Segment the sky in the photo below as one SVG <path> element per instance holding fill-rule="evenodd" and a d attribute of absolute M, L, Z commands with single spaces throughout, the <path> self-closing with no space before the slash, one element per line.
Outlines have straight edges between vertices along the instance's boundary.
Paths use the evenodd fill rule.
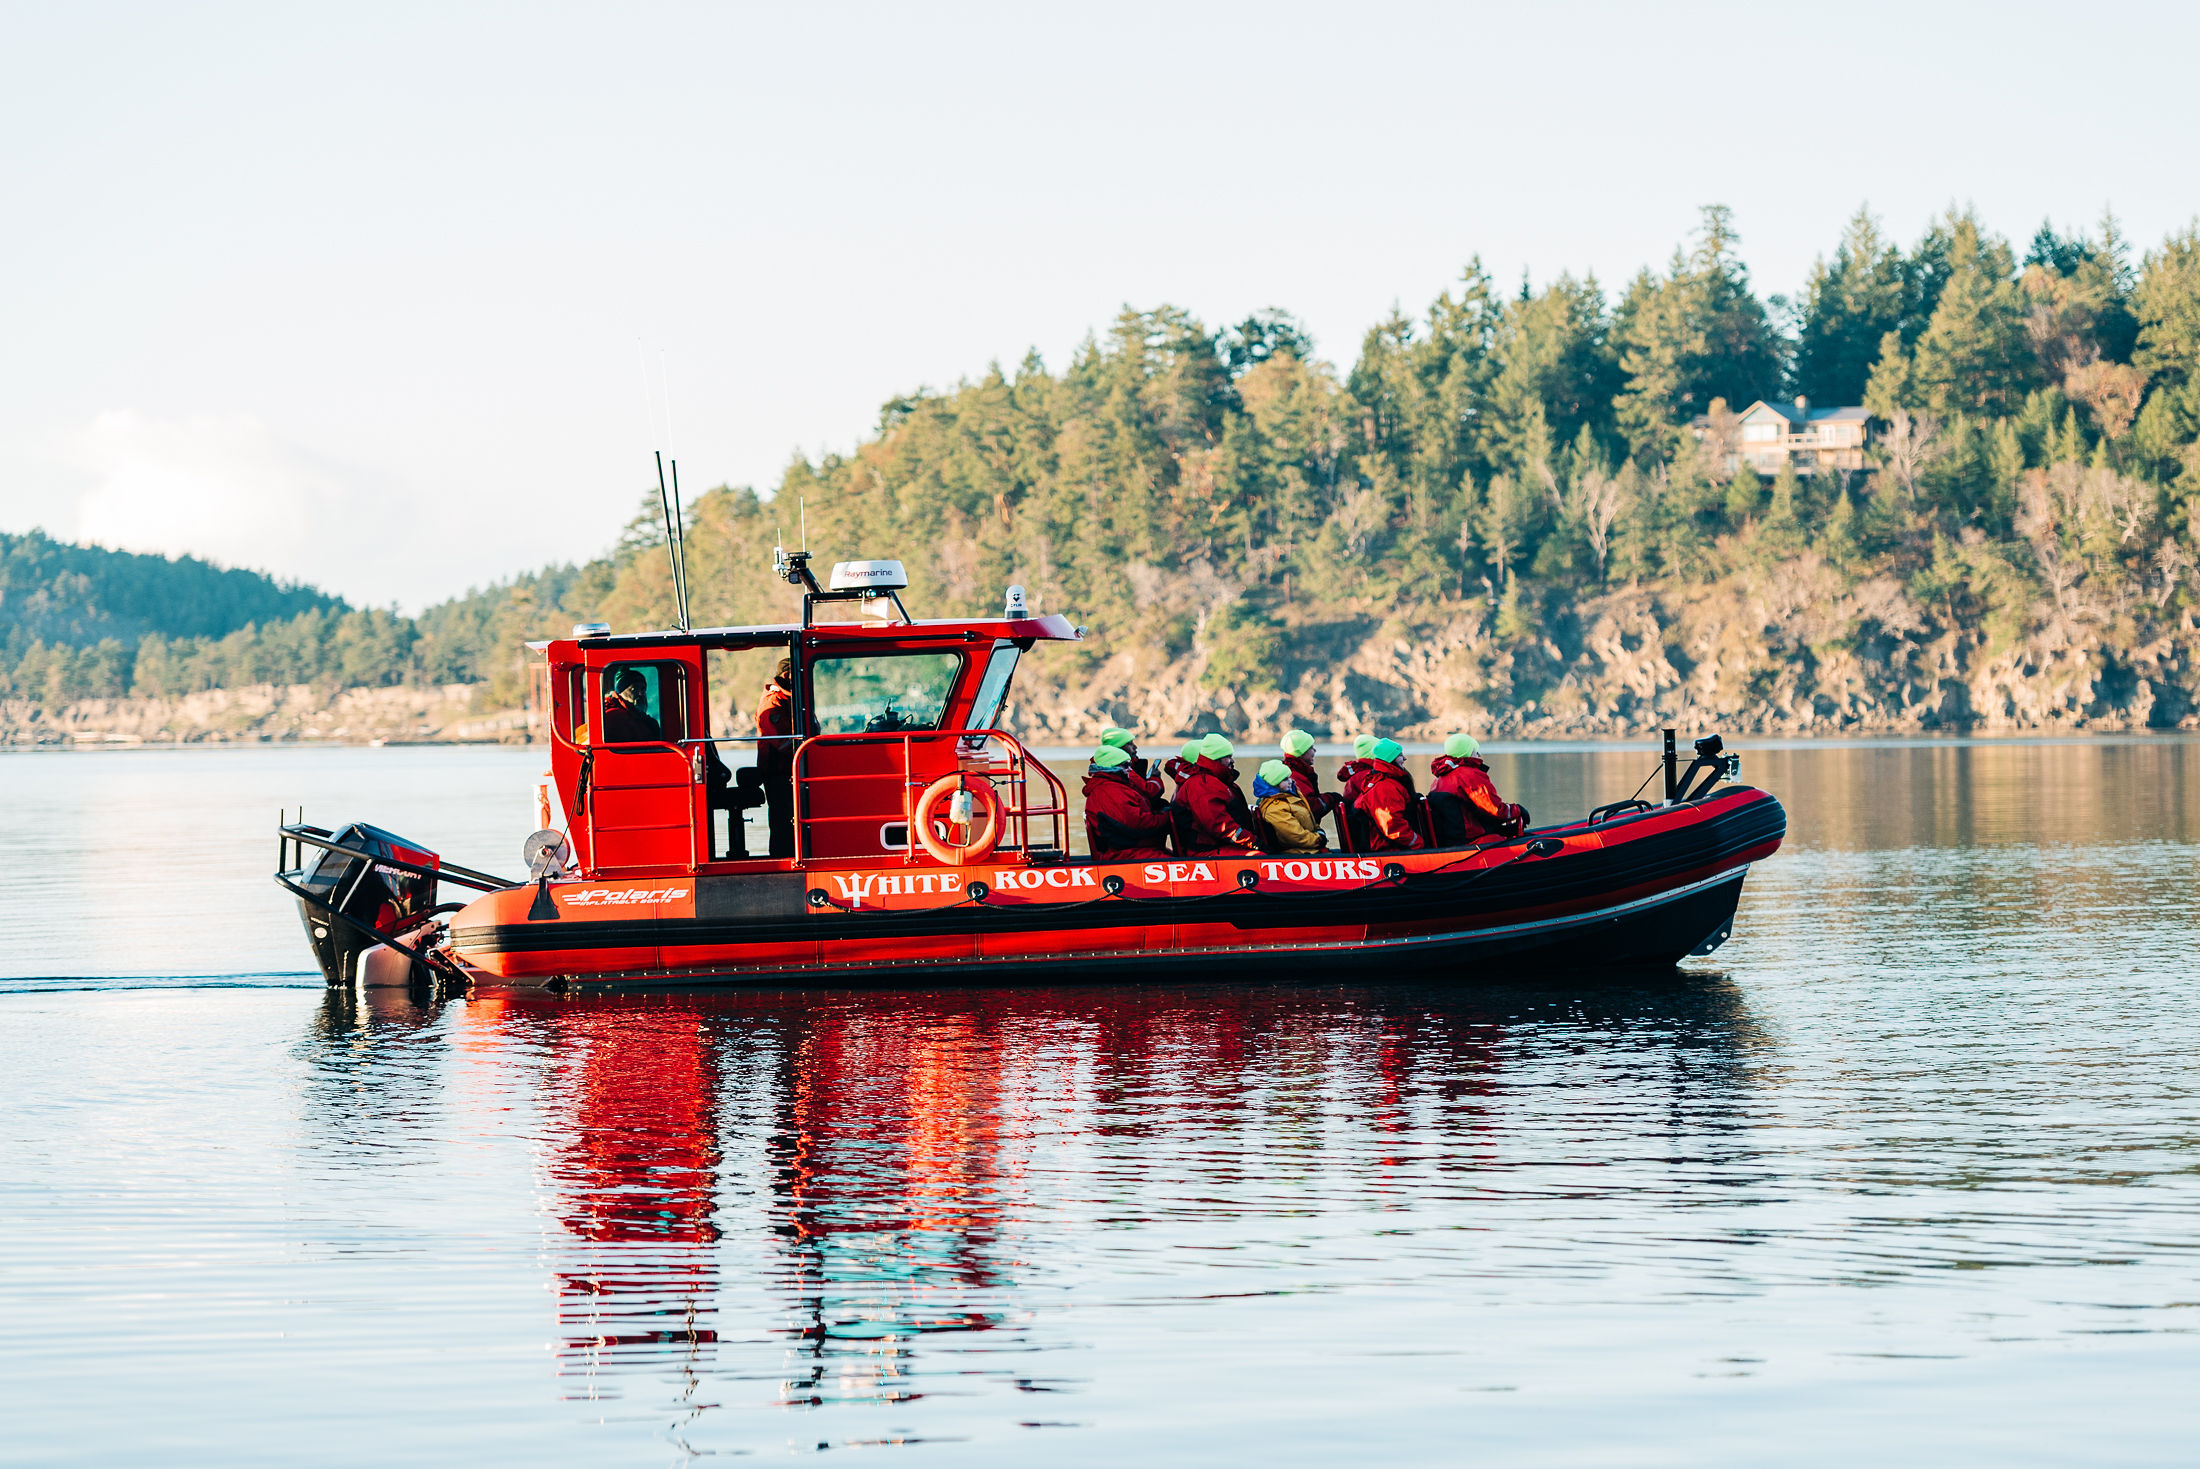
<path fill-rule="evenodd" d="M 2189 85 L 2200 7 L 1988 5 L 1138 5 L 59 5 L 0 2 L 0 528 L 205 556 L 410 610 L 533 567 L 602 553 L 655 484 L 651 450 L 669 448 L 689 492 L 725 482 L 770 489 L 792 457 L 853 448 L 894 394 L 949 386 L 1036 350 L 1055 368 L 1124 306 L 1180 305 L 1217 325 L 1278 305 L 1310 325 L 1320 354 L 1347 367 L 1365 330 L 1396 305 L 1417 314 L 1477 256 L 1502 285 L 1592 271 L 1609 290 L 1673 255 L 1707 202 L 1730 205 L 1758 291 L 1794 293 L 1861 203 L 1907 244 L 1953 202 L 2023 242 L 2043 219 L 2089 227 L 2110 206 L 2142 249 L 2200 213 L 2200 116 Z M 817 547 L 832 556 L 896 555 L 894 547 Z"/>

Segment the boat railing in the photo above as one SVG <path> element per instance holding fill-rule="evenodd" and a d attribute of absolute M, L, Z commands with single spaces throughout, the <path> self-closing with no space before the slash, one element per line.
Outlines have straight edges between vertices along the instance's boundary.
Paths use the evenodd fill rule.
<path fill-rule="evenodd" d="M 905 865 L 928 860 L 917 833 L 916 807 L 924 789 L 944 774 L 959 773 L 980 776 L 994 785 L 1000 805 L 1002 830 L 996 848 L 1030 855 L 1047 850 L 1066 858 L 1069 806 L 1065 786 L 1042 761 L 1031 755 L 1014 736 L 995 728 L 858 732 L 818 735 L 800 742 L 794 753 L 794 860 L 798 866 L 809 857 L 809 827 L 834 822 L 876 824 L 876 811 L 850 815 L 816 814 L 811 797 L 816 788 L 838 782 L 876 782 L 883 777 L 876 771 L 811 774 L 808 757 L 822 747 L 883 746 L 899 751 L 904 839 L 901 855 Z M 915 755 L 917 748 L 951 741 L 958 745 L 951 768 L 935 762 L 920 769 Z M 1032 805 L 1030 788 L 1034 771 L 1043 782 L 1047 804 Z M 1052 841 L 1035 846 L 1031 838 L 1034 823 L 1044 820 Z M 1004 758 L 994 757 L 995 744 Z"/>

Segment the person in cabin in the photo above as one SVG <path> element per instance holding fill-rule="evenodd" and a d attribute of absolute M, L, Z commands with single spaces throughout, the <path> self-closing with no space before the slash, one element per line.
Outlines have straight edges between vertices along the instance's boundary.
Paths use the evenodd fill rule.
<path fill-rule="evenodd" d="M 641 670 L 626 667 L 616 676 L 613 688 L 606 694 L 603 709 L 604 736 L 606 744 L 619 744 L 662 741 L 664 737 L 658 721 L 646 711 L 647 682 Z"/>
<path fill-rule="evenodd" d="M 791 657 L 782 659 L 760 697 L 756 719 L 759 741 L 757 761 L 766 795 L 771 858 L 786 858 L 794 856 L 792 778 L 795 740 L 793 721 L 793 670 Z"/>
<path fill-rule="evenodd" d="M 1198 757 L 1182 780 L 1172 803 L 1181 855 L 1189 857 L 1245 854 L 1259 850 L 1251 811 L 1237 781 L 1233 746 L 1220 733 L 1210 733 L 1197 742 Z"/>
<path fill-rule="evenodd" d="M 1120 747 L 1103 743 L 1093 754 L 1083 786 L 1088 844 L 1093 859 L 1105 861 L 1167 860 L 1172 823 L 1166 804 L 1157 805 L 1159 781 L 1139 774 L 1131 757 Z"/>
<path fill-rule="evenodd" d="M 1264 849 L 1275 853 L 1310 853 L 1325 850 L 1328 840 L 1319 827 L 1321 806 L 1302 792 L 1293 771 L 1284 759 L 1266 761 L 1255 774 L 1254 793 Z"/>
<path fill-rule="evenodd" d="M 1465 734 L 1454 734 L 1445 742 L 1444 753 L 1432 761 L 1433 782 L 1427 800 L 1433 842 L 1440 847 L 1466 846 L 1492 836 L 1515 837 L 1525 832 L 1531 818 L 1525 807 L 1503 801 L 1478 754 L 1478 742 Z"/>
<path fill-rule="evenodd" d="M 1298 792 L 1308 800 L 1317 820 L 1342 804 L 1343 797 L 1335 793 L 1324 793 L 1311 754 L 1315 742 L 1312 736 L 1303 730 L 1291 729 L 1282 738 L 1283 762 L 1288 769 Z"/>
<path fill-rule="evenodd" d="M 1416 798 L 1412 778 L 1399 762 L 1403 752 L 1398 742 L 1385 738 L 1372 743 L 1368 757 L 1359 762 L 1347 794 L 1356 815 L 1355 836 L 1365 835 L 1360 849 L 1370 851 L 1418 849 L 1426 845 L 1415 814 Z"/>

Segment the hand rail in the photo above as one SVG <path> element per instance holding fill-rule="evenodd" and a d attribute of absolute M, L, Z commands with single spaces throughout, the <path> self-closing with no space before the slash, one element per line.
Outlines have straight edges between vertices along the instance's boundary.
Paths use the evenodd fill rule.
<path fill-rule="evenodd" d="M 303 855 L 301 849 L 297 868 L 285 868 L 280 864 L 289 860 L 289 852 L 280 845 L 284 841 L 339 852 L 364 860 L 367 864 L 391 867 L 421 877 L 450 880 L 462 886 L 486 892 L 498 891 L 522 884 L 454 864 L 446 864 L 430 868 L 388 857 L 377 856 L 359 848 L 341 845 L 332 839 L 333 833 L 300 823 L 280 825 L 279 829 L 279 872 L 303 870 Z"/>
<path fill-rule="evenodd" d="M 900 744 L 905 836 L 903 863 L 915 864 L 921 856 L 915 833 L 914 793 L 928 783 L 911 774 L 914 745 L 950 740 L 982 743 L 998 738 L 1009 753 L 1007 770 L 981 769 L 966 772 L 1013 789 L 1015 800 L 1002 799 L 1003 825 L 1016 836 L 1013 848 L 1029 854 L 1031 817 L 1051 817 L 1056 848 L 1067 855 L 1067 820 L 1069 812 L 1066 789 L 1047 766 L 1029 753 L 1014 736 L 1000 729 L 945 729 L 941 730 L 863 731 L 818 735 L 805 738 L 794 750 L 792 776 L 794 803 L 794 863 L 798 868 L 806 861 L 805 834 L 812 817 L 806 815 L 804 798 L 809 781 L 849 777 L 809 776 L 805 769 L 808 753 L 818 745 Z M 1035 767 L 1050 790 L 1051 805 L 1034 807 L 1029 804 L 1029 776 Z M 963 769 L 963 757 L 957 756 L 956 769 Z"/>

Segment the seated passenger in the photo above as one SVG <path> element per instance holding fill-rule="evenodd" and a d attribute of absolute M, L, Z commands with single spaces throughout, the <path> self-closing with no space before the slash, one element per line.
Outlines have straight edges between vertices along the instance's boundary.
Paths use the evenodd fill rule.
<path fill-rule="evenodd" d="M 605 695 L 603 721 L 606 744 L 662 741 L 663 735 L 657 720 L 646 712 L 647 683 L 639 669 L 627 668 L 617 676 L 613 690 Z"/>
<path fill-rule="evenodd" d="M 1307 799 L 1317 819 L 1343 804 L 1343 797 L 1335 793 L 1325 793 L 1321 790 L 1320 779 L 1311 756 L 1314 741 L 1311 735 L 1302 730 L 1294 729 L 1287 732 L 1282 739 L 1283 763 L 1288 769 L 1299 794 Z"/>
<path fill-rule="evenodd" d="M 1180 783 L 1172 804 L 1181 855 L 1189 857 L 1248 854 L 1258 850 L 1251 811 L 1237 783 L 1233 746 L 1221 734 L 1212 732 L 1197 743 L 1198 758 Z"/>
<path fill-rule="evenodd" d="M 1364 733 L 1355 737 L 1353 741 L 1353 758 L 1340 765 L 1338 772 L 1340 787 L 1348 787 L 1374 749 L 1378 737 Z M 1346 793 L 1349 802 L 1349 789 Z"/>
<path fill-rule="evenodd" d="M 1120 749 L 1128 756 L 1132 767 L 1140 777 L 1150 776 L 1149 762 L 1140 755 L 1136 744 L 1134 732 L 1124 728 L 1111 726 L 1102 730 L 1100 738 L 1100 746 Z"/>
<path fill-rule="evenodd" d="M 1311 853 L 1326 849 L 1326 835 L 1318 828 L 1320 806 L 1300 792 L 1291 767 L 1281 759 L 1266 761 L 1255 775 L 1254 792 L 1264 849 L 1275 853 Z"/>
<path fill-rule="evenodd" d="M 1093 754 L 1084 784 L 1085 817 L 1090 855 L 1102 861 L 1166 860 L 1171 822 L 1166 808 L 1156 806 L 1160 782 L 1139 775 L 1122 749 L 1104 744 Z"/>
<path fill-rule="evenodd" d="M 1420 849 L 1426 844 L 1418 828 L 1415 811 L 1417 801 L 1411 775 L 1398 763 L 1403 750 L 1395 740 L 1383 739 L 1372 743 L 1368 758 L 1359 762 L 1347 794 L 1356 818 L 1354 835 L 1364 837 L 1361 850 L 1371 851 Z"/>
<path fill-rule="evenodd" d="M 1195 739 L 1182 746 L 1178 756 L 1164 761 L 1163 772 L 1176 782 L 1180 792 L 1184 781 L 1191 773 L 1200 757 L 1201 740 Z"/>
<path fill-rule="evenodd" d="M 1432 762 L 1433 783 L 1427 801 L 1434 844 L 1440 847 L 1465 846 L 1492 836 L 1513 837 L 1525 831 L 1531 817 L 1525 807 L 1503 801 L 1488 774 L 1488 767 L 1478 756 L 1478 742 L 1462 733 L 1446 740 L 1445 753 Z"/>

